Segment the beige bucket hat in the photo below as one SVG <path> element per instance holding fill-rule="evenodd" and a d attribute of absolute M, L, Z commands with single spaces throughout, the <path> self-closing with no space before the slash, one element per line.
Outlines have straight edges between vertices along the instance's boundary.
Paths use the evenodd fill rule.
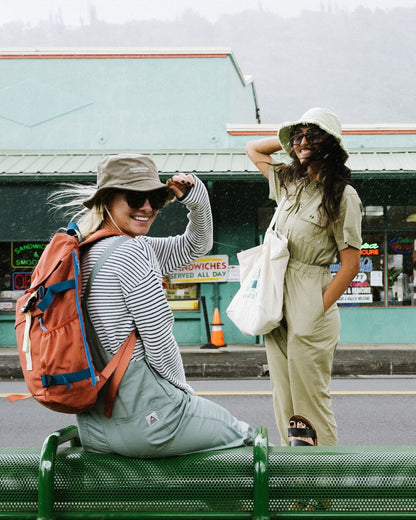
<path fill-rule="evenodd" d="M 332 112 L 329 109 L 316 107 L 310 109 L 303 114 L 300 119 L 294 122 L 285 122 L 279 127 L 278 134 L 279 140 L 283 148 L 287 154 L 290 154 L 291 150 L 290 142 L 289 141 L 293 128 L 299 125 L 303 125 L 314 124 L 326 132 L 334 137 L 345 154 L 344 163 L 349 156 L 341 137 L 342 130 L 339 118 Z"/>
<path fill-rule="evenodd" d="M 168 187 L 160 181 L 156 165 L 150 157 L 142 155 L 130 154 L 118 154 L 104 157 L 99 163 L 97 171 L 97 188 L 94 194 L 89 198 L 84 200 L 83 203 L 87 208 L 92 209 L 97 198 L 104 190 L 111 189 L 119 189 L 143 192 L 166 188 Z"/>

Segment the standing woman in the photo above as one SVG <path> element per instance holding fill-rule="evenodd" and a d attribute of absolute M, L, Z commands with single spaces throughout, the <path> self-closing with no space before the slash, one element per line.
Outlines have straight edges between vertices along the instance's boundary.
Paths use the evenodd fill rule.
<path fill-rule="evenodd" d="M 351 172 L 345 165 L 348 155 L 342 141 L 340 120 L 327 109 L 311 108 L 298 121 L 282 124 L 276 137 L 247 142 L 246 149 L 248 156 L 269 181 L 270 197 L 282 206 L 277 223 L 278 230 L 287 237 L 290 257 L 285 279 L 283 319 L 279 327 L 264 337 L 269 366 L 276 420 L 283 445 L 300 443 L 328 445 L 337 445 L 337 429 L 331 403 L 330 388 L 332 365 L 340 331 L 340 318 L 336 302 L 359 271 L 361 240 L 361 202 L 356 191 L 351 185 Z M 270 155 L 283 149 L 291 158 L 291 164 L 276 164 Z M 335 276 L 331 277 L 329 266 L 339 256 L 340 266 Z"/>
<path fill-rule="evenodd" d="M 187 384 L 180 352 L 172 330 L 174 321 L 162 285 L 162 276 L 205 254 L 212 246 L 212 219 L 208 193 L 202 182 L 195 175 L 176 174 L 164 184 L 160 180 L 154 162 L 147 156 L 127 154 L 104 157 L 98 166 L 97 187 L 74 187 L 61 193 L 62 207 L 73 210 L 80 202 L 85 208 L 75 217 L 84 239 L 98 229 L 110 230 L 129 237 L 121 242 L 119 236 L 109 236 L 94 243 L 82 255 L 83 306 L 87 307 L 90 320 L 100 345 L 93 359 L 98 366 L 107 363 L 134 330 L 137 337 L 133 355 L 118 389 L 111 417 L 105 415 L 106 386 L 100 391 L 97 403 L 92 410 L 77 416 L 81 442 L 86 451 L 120 454 L 131 457 L 149 458 L 170 456 L 193 452 L 242 446 L 253 442 L 253 429 L 246 423 L 235 418 L 226 410 L 210 401 L 194 395 L 192 388 Z M 160 209 L 176 195 L 177 202 L 188 207 L 188 225 L 182 235 L 158 238 L 146 236 Z M 87 282 L 92 270 L 105 250 L 118 240 L 119 242 L 93 280 L 88 297 L 85 296 Z"/>

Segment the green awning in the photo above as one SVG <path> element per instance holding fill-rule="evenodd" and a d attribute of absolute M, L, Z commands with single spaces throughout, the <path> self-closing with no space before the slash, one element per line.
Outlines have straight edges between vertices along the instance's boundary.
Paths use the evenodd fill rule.
<path fill-rule="evenodd" d="M 19 181 L 95 181 L 97 164 L 103 156 L 118 153 L 134 153 L 130 150 L 108 151 L 13 151 L 0 151 L 0 182 Z M 262 180 L 261 175 L 242 149 L 227 149 L 225 150 L 173 150 L 143 151 L 139 152 L 151 157 L 155 162 L 162 177 L 167 177 L 177 172 L 195 173 L 203 180 L 234 180 L 243 179 Z M 363 149 L 349 149 L 350 156 L 347 164 L 351 168 L 354 178 L 366 179 L 389 178 L 416 178 L 416 149 L 395 148 L 391 149 Z M 277 161 L 288 162 L 288 156 L 282 152 L 274 155 Z"/>

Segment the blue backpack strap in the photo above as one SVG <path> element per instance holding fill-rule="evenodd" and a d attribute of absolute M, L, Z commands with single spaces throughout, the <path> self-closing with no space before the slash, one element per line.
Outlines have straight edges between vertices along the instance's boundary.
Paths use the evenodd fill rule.
<path fill-rule="evenodd" d="M 75 372 L 63 374 L 59 374 L 51 375 L 46 374 L 41 376 L 42 387 L 47 387 L 53 385 L 65 385 L 70 390 L 70 383 L 78 382 L 87 379 L 91 377 L 90 370 L 89 368 Z"/>
<path fill-rule="evenodd" d="M 45 311 L 49 306 L 52 302 L 55 294 L 65 291 L 69 289 L 74 289 L 76 285 L 74 279 L 64 280 L 66 281 L 59 282 L 48 287 L 47 286 L 46 292 L 42 295 L 41 299 L 37 305 L 37 306 L 41 311 Z"/>
<path fill-rule="evenodd" d="M 68 223 L 66 233 L 71 236 L 75 236 L 78 238 L 79 242 L 83 242 L 83 238 L 78 226 L 75 222 L 72 221 Z"/>

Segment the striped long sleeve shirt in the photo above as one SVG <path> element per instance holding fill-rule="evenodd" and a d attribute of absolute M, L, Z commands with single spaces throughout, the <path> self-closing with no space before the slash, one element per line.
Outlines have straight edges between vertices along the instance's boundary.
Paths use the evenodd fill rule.
<path fill-rule="evenodd" d="M 185 204 L 189 210 L 188 217 L 189 221 L 184 234 L 161 238 L 138 236 L 120 244 L 107 260 L 95 278 L 88 300 L 88 309 L 91 320 L 102 346 L 107 352 L 114 354 L 121 346 L 132 330 L 137 329 L 138 337 L 132 360 L 137 361 L 144 359 L 163 377 L 179 388 L 192 392 L 192 388 L 187 384 L 182 361 L 178 345 L 173 335 L 173 314 L 169 307 L 162 285 L 162 277 L 178 268 L 207 253 L 212 248 L 212 219 L 209 198 L 205 187 L 199 179 L 195 178 L 195 186 L 179 202 Z M 108 237 L 97 242 L 82 255 L 82 278 L 84 291 L 93 266 L 103 251 L 116 237 Z"/>

